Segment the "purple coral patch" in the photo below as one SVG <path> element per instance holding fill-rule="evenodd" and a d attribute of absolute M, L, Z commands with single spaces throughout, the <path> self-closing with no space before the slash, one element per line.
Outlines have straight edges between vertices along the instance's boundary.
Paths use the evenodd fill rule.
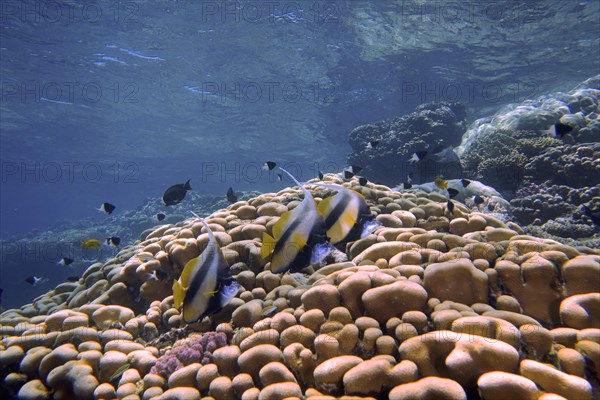
<path fill-rule="evenodd" d="M 212 353 L 217 349 L 226 345 L 227 338 L 225 334 L 220 332 L 209 332 L 199 335 L 195 334 L 176 342 L 170 350 L 160 357 L 152 368 L 150 373 L 161 375 L 166 379 L 174 372 L 183 367 L 197 362 L 203 364 L 207 364 L 213 362 L 213 357 Z"/>

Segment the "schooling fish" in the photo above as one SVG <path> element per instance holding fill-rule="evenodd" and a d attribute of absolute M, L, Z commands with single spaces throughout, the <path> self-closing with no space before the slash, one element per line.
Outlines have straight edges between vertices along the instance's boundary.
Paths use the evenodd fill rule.
<path fill-rule="evenodd" d="M 98 210 L 99 211 L 107 214 L 111 214 L 114 210 L 117 207 L 112 204 L 105 202 L 104 203 L 103 202 Z"/>
<path fill-rule="evenodd" d="M 378 221 L 374 221 L 374 218 L 363 196 L 356 192 L 339 185 L 333 184 L 310 183 L 313 185 L 337 191 L 336 195 L 328 197 L 323 200 L 318 204 L 317 208 L 325 221 L 326 233 L 331 243 L 335 245 L 357 240 L 368 235 L 381 225 Z"/>
<path fill-rule="evenodd" d="M 155 217 L 158 220 L 156 221 L 161 221 L 165 219 L 166 215 L 163 213 L 157 213 Z"/>
<path fill-rule="evenodd" d="M 271 161 L 266 161 L 263 166 L 263 169 L 268 170 L 268 171 L 273 170 L 276 166 L 277 164 L 275 162 Z"/>
<path fill-rule="evenodd" d="M 106 243 L 112 247 L 117 247 L 120 243 L 121 239 L 118 237 L 112 236 L 106 239 Z"/>
<path fill-rule="evenodd" d="M 33 286 L 38 286 L 36 285 L 42 284 L 48 281 L 48 278 L 44 277 L 43 277 L 30 276 L 26 278 L 25 281 L 26 282 Z"/>
<path fill-rule="evenodd" d="M 238 198 L 234 191 L 232 187 L 229 187 L 226 194 L 227 200 L 231 203 L 233 203 L 237 202 Z"/>
<path fill-rule="evenodd" d="M 211 230 L 204 220 L 200 219 L 209 236 L 207 247 L 200 256 L 192 259 L 185 265 L 180 278 L 173 283 L 173 299 L 175 308 L 182 308 L 183 319 L 187 323 L 192 323 L 217 312 L 230 302 L 237 293 L 240 287 L 230 274 L 229 267 Z"/>
<path fill-rule="evenodd" d="M 69 265 L 75 261 L 73 259 L 66 257 L 62 257 L 58 262 L 58 264 L 66 266 Z"/>
<path fill-rule="evenodd" d="M 163 195 L 162 201 L 165 206 L 175 205 L 180 203 L 185 197 L 188 190 L 192 190 L 189 179 L 183 184 L 179 184 L 173 185 L 166 190 Z"/>
<path fill-rule="evenodd" d="M 474 204 L 479 205 L 483 204 L 485 201 L 483 197 L 478 195 L 475 195 L 473 199 Z"/>
<path fill-rule="evenodd" d="M 557 136 L 562 139 L 565 135 L 571 132 L 574 128 L 571 126 L 564 124 L 560 122 L 555 123 L 557 124 L 552 125 L 547 129 L 541 132 L 547 134 L 550 136 Z"/>
<path fill-rule="evenodd" d="M 453 202 L 450 200 L 448 200 L 446 206 L 447 204 L 447 209 L 450 215 L 452 215 L 454 214 L 454 210 L 455 206 Z"/>
<path fill-rule="evenodd" d="M 456 197 L 459 193 L 460 192 L 456 189 L 452 188 L 448 188 L 447 190 L 450 198 L 452 199 L 452 198 Z"/>
<path fill-rule="evenodd" d="M 463 187 L 464 188 L 468 187 L 471 183 L 471 181 L 467 179 L 461 179 L 461 183 Z"/>
<path fill-rule="evenodd" d="M 100 248 L 101 246 L 101 244 L 99 240 L 95 239 L 87 239 L 80 242 L 80 246 L 84 248 L 90 249 L 94 249 L 95 250 Z"/>
<path fill-rule="evenodd" d="M 261 250 L 262 259 L 270 258 L 272 273 L 282 273 L 289 270 L 293 272 L 299 271 L 311 264 L 319 263 L 332 249 L 332 245 L 327 242 L 325 224 L 316 207 L 314 200 L 309 191 L 296 180 L 288 171 L 279 168 L 285 173 L 299 186 L 305 196 L 302 202 L 292 210 L 285 212 L 273 226 L 272 230 L 273 236 L 263 232 L 263 238 Z"/>
<path fill-rule="evenodd" d="M 374 149 L 379 145 L 380 141 L 378 140 L 372 140 L 374 141 L 369 141 L 366 146 L 366 149 Z"/>

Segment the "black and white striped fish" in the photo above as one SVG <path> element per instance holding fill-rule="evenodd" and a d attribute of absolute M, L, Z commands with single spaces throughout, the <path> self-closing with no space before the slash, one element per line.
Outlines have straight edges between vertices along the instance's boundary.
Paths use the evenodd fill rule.
<path fill-rule="evenodd" d="M 292 210 L 282 214 L 272 229 L 273 236 L 263 232 L 263 240 L 261 250 L 261 256 L 265 259 L 270 258 L 272 273 L 282 273 L 288 271 L 296 272 L 310 265 L 320 262 L 333 248 L 327 240 L 324 221 L 317 210 L 314 199 L 308 190 L 301 185 L 291 174 L 282 168 L 279 168 L 285 173 L 298 185 L 304 194 L 304 198 L 300 204 Z"/>
<path fill-rule="evenodd" d="M 368 235 L 381 225 L 377 220 L 376 222 L 363 196 L 355 191 L 335 184 L 310 183 L 313 185 L 337 191 L 335 195 L 324 199 L 318 204 L 317 208 L 324 219 L 328 238 L 335 245 L 357 240 Z"/>
<path fill-rule="evenodd" d="M 200 256 L 190 260 L 185 266 L 179 279 L 173 282 L 173 299 L 175 308 L 182 308 L 182 315 L 185 323 L 192 323 L 217 312 L 230 302 L 239 290 L 239 286 L 229 272 L 229 267 L 213 234 L 206 222 L 201 220 L 209 236 L 207 247 Z"/>

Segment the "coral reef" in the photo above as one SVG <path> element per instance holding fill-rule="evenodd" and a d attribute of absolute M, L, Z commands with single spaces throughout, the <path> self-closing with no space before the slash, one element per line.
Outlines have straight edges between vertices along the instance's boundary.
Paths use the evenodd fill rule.
<path fill-rule="evenodd" d="M 89 219 L 62 222 L 51 227 L 46 231 L 42 232 L 33 231 L 24 237 L 0 240 L 0 254 L 3 266 L 2 280 L 21 283 L 30 274 L 49 277 L 49 285 L 56 285 L 66 280 L 68 276 L 81 275 L 86 267 L 97 260 L 101 260 L 115 254 L 114 249 L 106 245 L 97 250 L 83 248 L 78 245 L 80 241 L 87 238 L 96 238 L 103 242 L 108 237 L 117 235 L 121 238 L 122 243 L 131 243 L 136 240 L 139 233 L 156 225 L 155 215 L 160 212 L 167 216 L 161 223 L 168 224 L 183 220 L 189 216 L 189 210 L 193 210 L 201 215 L 207 215 L 230 204 L 223 196 L 200 195 L 193 191 L 188 193 L 185 201 L 181 204 L 167 208 L 161 202 L 161 198 L 148 198 L 143 205 L 134 210 L 118 210 L 114 213 L 99 220 Z M 4 292 L 2 305 L 6 308 L 14 307 L 29 301 L 49 286 L 33 287 L 23 283 L 22 285 L 3 285 Z M 75 261 L 67 268 L 56 268 L 56 262 L 63 257 L 70 257 Z M 239 199 L 243 200 L 258 196 L 260 192 L 238 192 Z M 48 274 L 48 269 L 52 269 L 52 275 Z"/>
<path fill-rule="evenodd" d="M 225 334 L 221 332 L 208 332 L 201 335 L 193 334 L 188 337 L 175 342 L 172 348 L 166 351 L 157 361 L 150 371 L 150 373 L 159 375 L 166 379 L 177 370 L 193 363 L 198 362 L 203 365 L 213 362 L 213 352 L 217 349 L 224 346 L 227 338 Z"/>
<path fill-rule="evenodd" d="M 357 127 L 350 132 L 348 139 L 352 151 L 348 156 L 348 163 L 352 165 L 359 165 L 365 169 L 360 173 L 372 181 L 378 181 L 391 185 L 403 181 L 409 173 L 413 172 L 414 168 L 408 161 L 416 151 L 432 150 L 438 145 L 457 145 L 466 127 L 466 113 L 465 108 L 462 104 L 441 102 L 424 104 L 420 106 L 411 114 L 389 121 L 383 121 Z M 425 171 L 430 175 L 415 174 L 414 179 L 416 183 L 431 181 L 442 174 L 448 179 L 460 177 L 460 163 L 453 165 L 433 166 L 431 171 Z M 375 140 L 379 141 L 379 145 L 374 149 L 367 149 L 367 143 Z"/>
<path fill-rule="evenodd" d="M 562 396 L 568 399 L 591 399 L 598 394 L 600 362 L 600 250 L 573 246 L 524 234 L 520 226 L 472 210 L 457 201 L 453 213 L 446 212 L 446 198 L 435 192 L 396 192 L 382 185 L 360 185 L 357 179 L 343 182 L 333 174 L 324 179 L 361 192 L 382 226 L 369 235 L 345 246 L 347 260 L 304 269 L 299 273 L 274 274 L 260 254 L 262 232 L 269 233 L 280 215 L 298 204 L 303 194 L 295 187 L 237 202 L 206 217 L 242 291 L 220 312 L 184 328 L 180 312 L 173 307 L 171 284 L 187 261 L 205 249 L 208 238 L 200 221 L 194 218 L 145 230 L 137 243 L 124 247 L 114 258 L 90 266 L 79 282 L 58 285 L 33 303 L 0 314 L 0 397 L 30 399 L 199 399 L 207 396 L 216 399 L 348 398 L 432 399 L 501 398 L 508 395 L 530 399 Z M 328 191 L 308 187 L 317 203 Z"/>

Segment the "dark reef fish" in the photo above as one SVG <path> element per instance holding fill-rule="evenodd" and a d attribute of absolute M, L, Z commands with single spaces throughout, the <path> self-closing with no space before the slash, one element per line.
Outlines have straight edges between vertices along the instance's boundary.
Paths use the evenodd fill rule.
<path fill-rule="evenodd" d="M 112 236 L 106 239 L 106 243 L 112 247 L 116 247 L 119 245 L 121 241 L 120 237 Z"/>
<path fill-rule="evenodd" d="M 547 129 L 541 132 L 553 137 L 554 136 L 563 139 L 565 135 L 571 132 L 574 128 L 571 126 L 564 124 L 560 122 L 558 122 L 553 125 L 552 125 Z"/>
<path fill-rule="evenodd" d="M 107 214 L 111 214 L 114 210 L 116 207 L 115 205 L 105 202 L 104 203 L 103 202 L 98 210 L 99 211 Z"/>
<path fill-rule="evenodd" d="M 74 260 L 68 257 L 62 257 L 57 263 L 61 265 L 65 266 L 69 265 L 74 262 Z"/>
<path fill-rule="evenodd" d="M 432 150 L 423 150 L 415 152 L 409 160 L 411 167 L 412 173 L 418 183 L 428 182 L 434 179 L 435 175 L 442 175 L 447 179 L 453 179 L 462 177 L 462 167 L 459 157 L 450 146 L 439 145 Z"/>
<path fill-rule="evenodd" d="M 275 273 L 282 273 L 288 271 L 296 272 L 312 264 L 320 262 L 332 249 L 331 244 L 327 241 L 325 225 L 324 221 L 317 209 L 313 198 L 309 191 L 284 169 L 279 168 L 285 173 L 296 183 L 304 194 L 304 198 L 299 205 L 281 215 L 279 219 L 272 227 L 273 237 L 265 232 L 263 236 L 261 251 L 261 258 L 270 260 L 271 271 Z"/>
<path fill-rule="evenodd" d="M 275 162 L 271 161 L 266 161 L 263 165 L 263 169 L 269 171 L 273 170 L 276 166 L 277 164 Z"/>
<path fill-rule="evenodd" d="M 179 279 L 173 282 L 173 300 L 175 308 L 182 309 L 182 315 L 185 323 L 192 323 L 200 320 L 207 316 L 217 312 L 230 302 L 237 293 L 240 287 L 230 273 L 229 267 L 215 238 L 207 223 L 196 215 L 204 226 L 209 238 L 207 246 L 201 255 L 188 261 L 183 270 Z"/>
<path fill-rule="evenodd" d="M 192 190 L 190 183 L 190 178 L 185 183 L 173 185 L 166 190 L 163 195 L 162 201 L 165 206 L 175 205 L 180 203 L 185 197 L 188 190 Z"/>
<path fill-rule="evenodd" d="M 160 222 L 161 221 L 165 219 L 166 215 L 163 213 L 157 213 L 155 216 L 156 220 Z"/>
<path fill-rule="evenodd" d="M 30 285 L 35 286 L 48 282 L 48 278 L 44 277 L 43 277 L 30 276 L 25 279 L 25 282 L 29 283 Z"/>
<path fill-rule="evenodd" d="M 231 203 L 234 203 L 238 201 L 238 197 L 235 193 L 232 187 L 229 187 L 227 191 L 226 196 L 227 200 Z"/>

